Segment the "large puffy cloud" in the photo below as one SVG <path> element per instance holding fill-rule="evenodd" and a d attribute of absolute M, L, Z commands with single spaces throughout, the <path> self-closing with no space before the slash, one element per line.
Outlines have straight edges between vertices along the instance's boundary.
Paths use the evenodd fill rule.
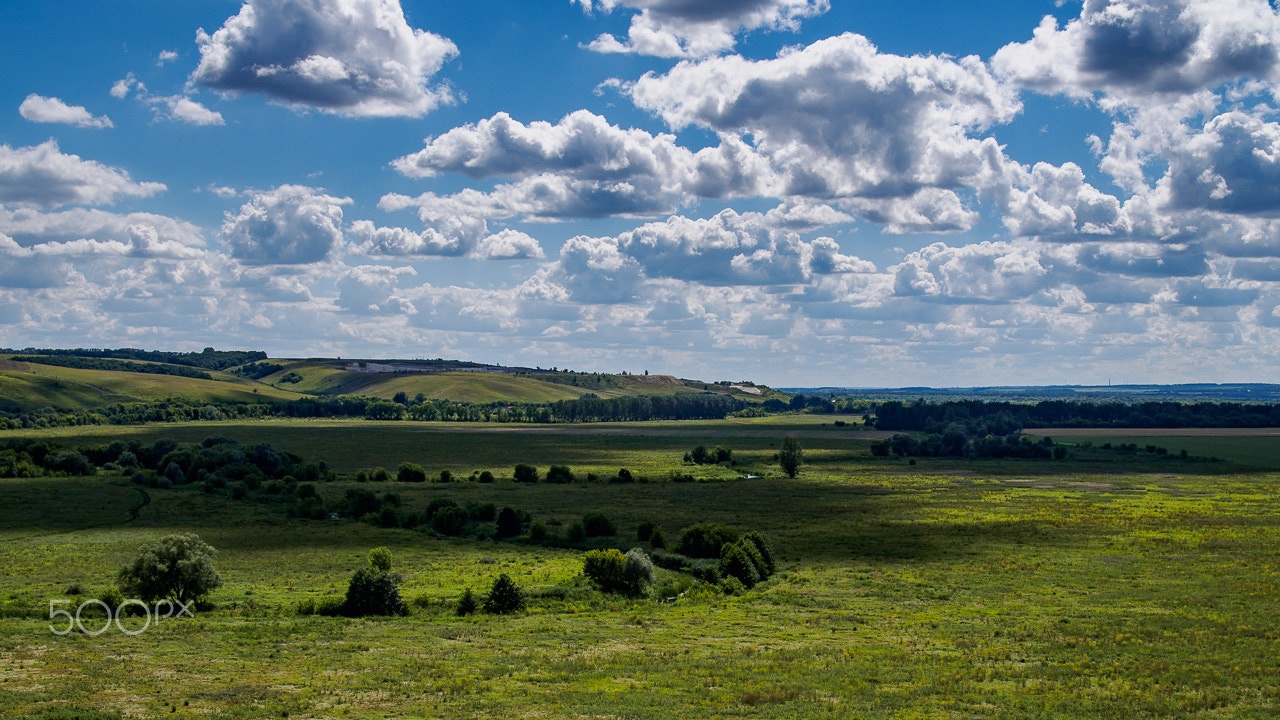
<path fill-rule="evenodd" d="M 343 205 L 351 202 L 350 198 L 336 198 L 309 187 L 293 185 L 283 185 L 273 190 L 256 193 L 234 216 L 229 213 L 222 227 L 221 236 L 230 249 L 233 257 L 248 265 L 305 264 L 325 261 L 342 240 Z"/>
<path fill-rule="evenodd" d="M 352 117 L 421 116 L 453 97 L 446 86 L 428 84 L 446 60 L 457 54 L 457 47 L 447 38 L 408 26 L 399 0 L 250 0 L 214 34 L 198 33 L 201 61 L 191 77 L 194 82 L 214 89 L 233 92 L 259 92 L 284 103 Z"/>
<path fill-rule="evenodd" d="M 1046 17 L 1028 42 L 1006 45 L 992 59 L 992 67 L 1000 74 L 1030 88 L 1085 98 L 1099 91 L 1123 102 L 1154 94 L 1182 94 L 1247 77 L 1275 79 L 1280 76 L 1280 17 L 1266 0 L 1165 0 L 1157 3 L 1140 0 L 1086 0 L 1080 16 L 1061 28 L 1053 17 Z"/>
<path fill-rule="evenodd" d="M 398 257 L 403 258 L 436 256 L 455 257 L 466 255 L 478 259 L 522 259 L 543 257 L 543 251 L 537 240 L 522 232 L 506 229 L 488 235 L 487 224 L 482 219 L 466 217 L 445 218 L 450 228 L 444 232 L 432 226 L 419 231 L 396 227 L 379 227 L 367 220 L 355 221 L 351 227 L 354 251 L 372 257 Z"/>
<path fill-rule="evenodd" d="M 1086 182 L 1083 170 L 1072 162 L 1059 167 L 1044 163 L 1037 163 L 1031 169 L 1009 166 L 1014 181 L 1001 189 L 1001 207 L 1004 225 L 1016 236 L 1038 236 L 1046 239 L 1077 240 L 1090 237 L 1126 235 L 1132 228 L 1119 199 L 1103 192 Z"/>
<path fill-rule="evenodd" d="M 187 222 L 165 216 L 148 213 L 114 213 L 97 209 L 75 208 L 56 212 L 43 212 L 31 209 L 0 210 L 0 233 L 5 233 L 21 246 L 31 248 L 50 243 L 67 243 L 83 240 L 117 244 L 127 248 L 130 256 L 150 258 L 186 258 L 198 256 L 204 243 L 199 228 Z"/>
<path fill-rule="evenodd" d="M 626 43 L 609 34 L 603 34 L 586 47 L 597 52 L 633 53 L 665 57 L 698 57 L 716 54 L 731 49 L 738 33 L 760 29 L 795 31 L 801 20 L 824 13 L 829 7 L 829 0 L 576 0 L 588 13 L 598 8 L 608 13 L 620 6 L 641 11 L 632 19 Z"/>
<path fill-rule="evenodd" d="M 785 287 L 807 282 L 816 275 L 874 272 L 874 263 L 841 253 L 839 244 L 826 236 L 807 243 L 778 223 L 780 215 L 754 212 L 740 213 L 727 209 L 707 219 L 673 216 L 664 221 L 648 223 L 613 237 L 574 237 L 563 246 L 558 262 L 544 279 L 563 288 L 566 296 L 587 303 L 621 303 L 633 301 L 658 282 L 697 286 Z"/>
<path fill-rule="evenodd" d="M 420 256 L 458 256 L 467 253 L 471 232 L 450 237 L 432 228 L 419 231 L 395 227 L 379 227 L 367 219 L 352 222 L 351 233 L 356 251 L 369 256 L 407 257 Z"/>
<path fill-rule="evenodd" d="M 736 56 L 681 63 L 664 75 L 647 74 L 628 88 L 637 106 L 657 113 L 674 129 L 697 125 L 725 134 L 750 135 L 758 152 L 784 177 L 783 190 L 787 195 L 846 200 L 846 208 L 903 230 L 953 230 L 969 228 L 978 217 L 962 208 L 956 189 L 983 187 L 999 179 L 1004 156 L 994 139 L 971 136 L 1013 118 L 1021 109 L 1013 90 L 998 83 L 978 58 L 904 57 L 881 53 L 862 36 L 845 34 L 780 54 L 775 60 L 752 61 Z"/>
<path fill-rule="evenodd" d="M 147 197 L 165 190 L 165 185 L 154 182 L 134 182 L 126 171 L 61 152 L 56 141 L 50 140 L 36 146 L 14 148 L 0 143 L 0 204 L 12 206 L 50 208 L 71 204 L 96 205 L 113 203 L 118 197 Z"/>
<path fill-rule="evenodd" d="M 1236 214 L 1280 214 L 1280 124 L 1267 122 L 1238 110 L 1213 117 L 1202 130 L 1168 152 L 1170 156 L 1168 173 L 1161 182 L 1170 206 L 1175 209 L 1198 208 Z"/>
<path fill-rule="evenodd" d="M 480 259 L 501 260 L 535 259 L 544 257 L 544 253 L 540 244 L 536 239 L 525 233 L 508 228 L 483 238 L 472 251 L 472 256 Z"/>
<path fill-rule="evenodd" d="M 422 150 L 395 160 L 392 165 L 406 177 L 425 178 L 448 172 L 461 173 L 476 178 L 502 177 L 517 179 L 486 193 L 471 189 L 445 199 L 428 193 L 418 203 L 421 207 L 450 205 L 460 211 L 471 207 L 476 215 L 493 218 L 520 216 L 537 218 L 592 217 L 669 213 L 695 197 L 747 197 L 766 190 L 772 182 L 769 164 L 738 138 L 725 137 L 720 144 L 694 152 L 677 144 L 673 135 L 654 135 L 638 129 L 623 129 L 588 111 L 576 111 L 556 123 L 538 122 L 523 124 L 502 113 L 428 139 Z"/>
<path fill-rule="evenodd" d="M 70 106 L 57 97 L 44 97 L 33 93 L 27 97 L 19 107 L 19 111 L 22 117 L 32 122 L 69 124 L 86 128 L 110 128 L 114 125 L 107 116 L 93 116 L 84 106 Z"/>
<path fill-rule="evenodd" d="M 1071 263 L 1069 256 L 1031 243 L 982 242 L 977 244 L 955 247 L 937 243 L 910 254 L 895 269 L 894 291 L 899 296 L 924 296 L 952 302 L 1007 302 L 1020 300 L 1054 286 L 1051 280 L 1055 267 L 1062 262 Z"/>

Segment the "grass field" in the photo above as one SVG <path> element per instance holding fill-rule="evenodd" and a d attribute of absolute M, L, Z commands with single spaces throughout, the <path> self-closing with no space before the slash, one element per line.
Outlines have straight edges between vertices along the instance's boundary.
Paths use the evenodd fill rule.
<path fill-rule="evenodd" d="M 754 590 L 734 597 L 700 590 L 669 604 L 604 596 L 583 585 L 579 550 L 436 537 L 348 521 L 289 520 L 273 503 L 234 501 L 191 488 L 149 491 L 151 502 L 118 477 L 0 479 L 0 598 L 11 617 L 0 618 L 0 716 L 41 717 L 65 707 L 124 712 L 125 717 L 232 718 L 757 718 L 1271 718 L 1280 714 L 1280 664 L 1273 651 L 1280 632 L 1280 516 L 1274 511 L 1278 476 L 1238 469 L 1242 460 L 1275 463 L 1275 442 L 1268 452 L 1233 438 L 1198 437 L 1228 464 L 1129 458 L 1045 463 L 875 460 L 867 452 L 874 433 L 802 416 L 748 421 L 525 427 L 317 422 L 58 429 L 58 440 L 97 443 L 119 438 L 234 436 L 272 444 L 349 469 L 432 459 L 457 473 L 527 462 L 667 475 L 693 444 L 725 444 L 744 465 L 704 470 L 704 482 L 546 485 L 454 483 L 362 485 L 400 494 L 406 507 L 422 507 L 438 497 L 511 506 L 529 511 L 536 521 L 567 523 L 594 510 L 613 518 L 624 546 L 642 521 L 656 521 L 670 540 L 693 521 L 712 520 L 769 534 L 783 559 L 781 573 Z M 52 635 L 46 609 L 72 582 L 98 592 L 142 542 L 172 531 L 194 531 L 220 550 L 218 565 L 227 583 L 212 596 L 217 608 L 139 634 Z M 298 600 L 339 596 L 371 546 L 391 547 L 414 612 L 405 618 L 359 620 L 296 615 Z M 535 594 L 531 609 L 517 616 L 456 618 L 448 607 L 465 586 L 480 591 L 501 571 Z M 779 474 L 771 454 L 786 435 L 801 437 L 809 461 L 794 480 Z M 337 497 L 355 482 L 322 483 L 321 494 Z"/>
<path fill-rule="evenodd" d="M 1028 434 L 1051 437 L 1071 445 L 1135 444 L 1141 447 L 1153 445 L 1175 452 L 1186 450 L 1189 454 L 1205 457 L 1217 457 L 1259 469 L 1280 470 L 1280 428 L 1249 429 L 1227 428 L 1145 429 L 1106 429 L 1072 428 L 1060 429 L 1028 430 Z"/>

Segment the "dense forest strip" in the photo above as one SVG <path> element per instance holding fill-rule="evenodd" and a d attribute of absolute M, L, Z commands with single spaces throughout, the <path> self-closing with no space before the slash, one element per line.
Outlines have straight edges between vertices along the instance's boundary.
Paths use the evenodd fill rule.
<path fill-rule="evenodd" d="M 260 351 L 219 351 L 212 348 L 206 348 L 200 353 L 189 352 L 150 351 L 130 348 L 108 349 L 88 348 L 66 349 L 40 349 L 27 347 L 21 350 L 3 349 L 0 353 L 48 356 L 129 360 L 163 363 L 199 368 L 207 370 L 223 370 L 248 363 L 267 359 L 267 353 Z"/>
<path fill-rule="evenodd" d="M 1000 435 L 1027 427 L 1048 428 L 1237 428 L 1280 427 L 1280 404 L 1213 402 L 1182 403 L 1169 401 L 1132 403 L 1110 402 L 1094 403 L 1074 401 L 1044 401 L 1032 404 L 966 400 L 960 401 L 904 403 L 896 400 L 882 403 L 875 410 L 875 426 L 880 430 L 944 433 L 950 425 L 962 425 L 972 434 L 983 425 L 991 434 Z"/>
<path fill-rule="evenodd" d="M 483 404 L 430 400 L 397 402 L 350 396 L 253 403 L 195 403 L 168 401 L 113 404 L 90 411 L 62 411 L 50 408 L 18 412 L 0 412 L 0 429 L 89 425 L 120 425 L 145 423 L 284 418 L 361 418 L 376 420 L 530 423 L 595 422 L 698 419 L 719 419 L 755 406 L 748 401 L 714 393 L 686 393 L 672 396 L 601 398 L 589 394 L 577 399 L 537 404 Z"/>

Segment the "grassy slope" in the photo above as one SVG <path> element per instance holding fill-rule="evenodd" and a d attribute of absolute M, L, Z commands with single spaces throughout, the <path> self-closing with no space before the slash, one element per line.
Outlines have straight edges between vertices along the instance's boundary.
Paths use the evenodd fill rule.
<path fill-rule="evenodd" d="M 199 402 L 232 401 L 257 401 L 265 399 L 295 399 L 302 396 L 295 392 L 273 388 L 222 372 L 209 372 L 213 379 L 209 380 L 166 375 L 80 369 L 34 364 L 6 362 L 0 369 L 0 408 L 13 409 L 48 406 L 74 410 L 88 409 L 110 403 L 180 398 Z"/>
<path fill-rule="evenodd" d="M 667 469 L 694 436 L 731 441 L 745 453 L 780 433 L 804 433 L 815 460 L 795 481 L 776 476 L 722 483 L 609 485 L 387 485 L 413 510 L 438 497 L 514 505 L 545 521 L 603 510 L 628 534 L 641 520 L 657 520 L 670 540 L 682 525 L 706 518 L 773 535 L 784 559 L 781 576 L 742 597 L 679 600 L 665 605 L 588 596 L 540 601 L 517 617 L 455 619 L 445 606 L 467 585 L 480 590 L 500 571 L 532 590 L 575 585 L 579 552 L 447 539 L 353 523 L 290 521 L 264 504 L 235 503 L 192 490 L 156 491 L 136 523 L 126 519 L 139 494 L 109 478 L 0 481 L 0 504 L 15 509 L 0 525 L 0 597 L 44 610 L 72 581 L 99 590 L 141 542 L 172 530 L 195 531 L 216 546 L 226 585 L 214 594 L 219 610 L 148 630 L 144 635 L 54 636 L 44 615 L 0 619 L 0 713 L 10 717 L 64 704 L 122 711 L 133 717 L 538 717 L 993 718 L 1274 717 L 1279 704 L 1273 641 L 1280 633 L 1280 520 L 1270 508 L 1277 478 L 1267 474 L 1195 476 L 1195 466 L 1170 464 L 1158 475 L 1142 464 L 1099 472 L 1055 464 L 1005 463 L 999 477 L 981 471 L 997 465 L 876 463 L 850 453 L 833 427 L 787 422 L 652 424 L 639 447 L 617 444 L 630 436 L 568 428 L 549 434 L 530 427 L 481 448 L 473 428 L 441 426 L 438 454 L 493 465 L 504 446 L 545 462 L 558 439 L 603 465 L 620 465 L 640 451 Z M 350 574 L 376 544 L 392 547 L 407 596 L 427 601 L 408 618 L 357 620 L 297 617 L 289 610 L 298 599 L 340 595 Z M 294 424 L 318 446 L 349 436 L 352 424 Z M 385 450 L 411 448 L 423 435 L 408 425 L 378 425 L 381 433 L 402 436 Z M 372 460 L 361 435 L 341 445 Z M 334 482 L 320 488 L 332 497 L 355 485 Z M 244 427 L 244 432 L 289 430 L 270 423 Z"/>
<path fill-rule="evenodd" d="M 412 398 L 421 393 L 430 399 L 480 403 L 501 402 L 544 402 L 577 398 L 585 392 L 571 387 L 553 384 L 522 376 L 466 372 L 430 373 L 366 373 L 350 372 L 319 363 L 301 363 L 262 380 L 275 383 L 280 387 L 292 387 L 300 391 L 329 395 L 360 395 L 391 399 L 400 391 Z M 280 385 L 279 379 L 291 371 L 303 376 L 301 383 Z"/>
<path fill-rule="evenodd" d="M 421 394 L 430 399 L 482 403 L 500 402 L 539 403 L 576 398 L 588 393 L 608 398 L 637 395 L 664 396 L 682 393 L 711 391 L 751 400 L 788 397 L 773 390 L 756 394 L 714 384 L 686 382 L 664 375 L 611 375 L 615 386 L 599 389 L 554 382 L 528 375 L 471 372 L 419 373 L 359 373 L 345 370 L 346 361 L 328 360 L 301 360 L 296 361 L 276 361 L 284 366 L 284 370 L 261 379 L 266 383 L 292 391 L 323 395 L 362 395 L 390 399 L 398 392 L 404 392 L 411 398 Z M 290 372 L 302 377 L 301 381 L 294 383 L 280 382 Z"/>
<path fill-rule="evenodd" d="M 594 389 L 547 381 L 536 376 L 469 372 L 423 373 L 360 373 L 345 370 L 346 360 L 272 360 L 283 365 L 285 369 L 255 382 L 227 373 L 212 372 L 214 381 L 160 375 L 65 368 L 12 362 L 0 357 L 0 409 L 20 409 L 49 406 L 76 411 L 116 402 L 180 398 L 196 401 L 248 401 L 264 399 L 294 399 L 308 395 L 359 395 L 391 399 L 400 391 L 411 397 L 421 394 L 430 399 L 480 403 L 541 403 L 577 398 L 590 392 L 606 398 L 635 395 L 672 395 L 678 393 L 712 391 L 752 400 L 786 396 L 771 390 L 756 395 L 725 386 L 681 381 L 669 376 L 613 376 L 612 387 Z M 299 382 L 281 382 L 289 373 L 302 377 Z"/>

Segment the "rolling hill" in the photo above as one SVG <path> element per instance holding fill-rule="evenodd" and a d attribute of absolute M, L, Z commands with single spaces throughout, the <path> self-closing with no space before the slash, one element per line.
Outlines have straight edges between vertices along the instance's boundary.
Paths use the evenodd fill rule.
<path fill-rule="evenodd" d="M 0 409 L 15 411 L 46 406 L 69 410 L 85 410 L 115 403 L 142 402 L 169 399 L 180 399 L 196 402 L 247 402 L 297 399 L 305 396 L 295 391 L 274 388 L 226 372 L 210 371 L 208 379 L 167 375 L 60 367 L 35 363 L 15 362 L 6 357 L 0 358 Z"/>
<path fill-rule="evenodd" d="M 708 383 L 662 375 L 621 375 L 504 367 L 453 361 L 305 359 L 273 359 L 261 368 L 272 371 L 253 380 L 253 365 L 207 372 L 209 379 L 160 374 L 66 367 L 13 360 L 14 355 L 0 355 L 0 409 L 12 412 L 45 406 L 68 410 L 87 410 L 116 403 L 141 402 L 171 399 L 193 402 L 256 402 L 350 395 L 390 399 L 403 392 L 407 397 L 468 403 L 542 403 L 574 399 L 590 393 L 605 398 L 629 396 L 668 396 L 683 393 L 713 392 L 751 400 L 786 399 L 783 393 L 749 384 Z"/>

